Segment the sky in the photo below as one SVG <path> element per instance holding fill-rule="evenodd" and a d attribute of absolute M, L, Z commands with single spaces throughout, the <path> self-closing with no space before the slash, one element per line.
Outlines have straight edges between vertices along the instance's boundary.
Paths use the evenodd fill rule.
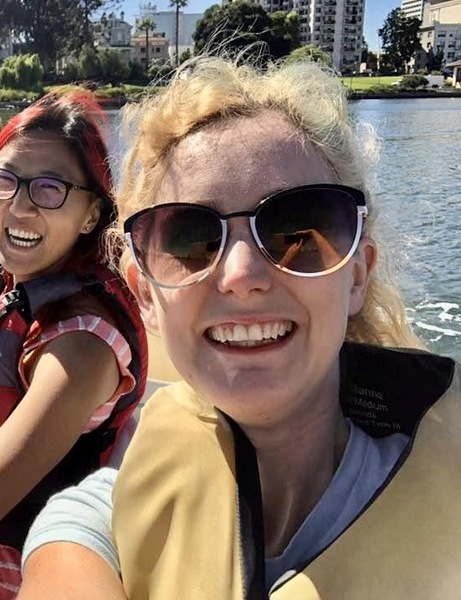
<path fill-rule="evenodd" d="M 371 50 L 377 51 L 379 45 L 377 31 L 382 25 L 385 18 L 391 10 L 401 5 L 401 0 L 365 0 L 365 13 L 364 34 Z M 134 23 L 135 18 L 139 15 L 139 8 L 140 4 L 139 0 L 124 0 L 122 4 L 122 9 L 125 13 L 125 19 L 130 23 Z M 188 13 L 203 13 L 207 7 L 219 2 L 219 0 L 188 0 L 188 5 L 184 11 Z M 171 10 L 169 6 L 169 0 L 159 0 L 156 2 L 149 0 L 155 5 L 159 11 L 166 10 Z M 147 5 L 147 1 L 142 3 Z"/>

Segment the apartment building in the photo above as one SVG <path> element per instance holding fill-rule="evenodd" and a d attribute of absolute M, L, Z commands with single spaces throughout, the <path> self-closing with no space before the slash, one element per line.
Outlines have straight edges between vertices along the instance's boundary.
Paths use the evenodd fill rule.
<path fill-rule="evenodd" d="M 362 48 L 365 0 L 259 0 L 266 11 L 271 12 L 279 10 L 293 10 L 298 13 L 300 22 L 301 44 L 313 44 L 319 47 L 331 56 L 333 65 L 338 70 L 346 73 L 359 72 Z"/>
<path fill-rule="evenodd" d="M 443 52 L 443 63 L 445 66 L 461 59 L 461 0 L 432 0 L 425 2 L 423 16 L 423 21 L 421 29 L 421 42 L 423 49 L 427 52 L 432 49 L 435 54 L 439 51 Z"/>
<path fill-rule="evenodd" d="M 424 0 L 402 0 L 401 6 L 401 10 L 404 12 L 407 17 L 416 17 L 422 21 L 423 15 Z"/>

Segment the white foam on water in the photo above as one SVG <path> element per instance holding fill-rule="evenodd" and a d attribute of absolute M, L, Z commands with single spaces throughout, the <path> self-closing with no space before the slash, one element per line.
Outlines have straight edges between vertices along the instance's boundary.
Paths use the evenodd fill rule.
<path fill-rule="evenodd" d="M 441 334 L 439 338 L 444 335 L 451 337 L 461 336 L 461 331 L 450 329 L 443 328 L 423 322 L 419 321 L 415 321 L 415 325 L 416 325 L 422 329 L 435 332 Z M 433 341 L 438 341 L 434 339 Z"/>

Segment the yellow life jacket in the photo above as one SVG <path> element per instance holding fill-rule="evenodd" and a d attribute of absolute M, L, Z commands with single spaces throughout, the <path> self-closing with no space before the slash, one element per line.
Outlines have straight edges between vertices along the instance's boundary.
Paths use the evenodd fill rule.
<path fill-rule="evenodd" d="M 341 356 L 341 400 L 344 413 L 369 434 L 377 437 L 398 432 L 409 434 L 412 440 L 388 478 L 355 521 L 323 552 L 308 564 L 297 565 L 272 587 L 270 600 L 459 600 L 461 593 L 461 369 L 453 360 L 425 353 L 385 349 L 359 344 L 345 344 Z M 124 585 L 130 600 L 262 600 L 267 597 L 264 588 L 264 541 L 258 471 L 255 450 L 236 424 L 198 397 L 185 383 L 178 383 L 158 391 L 142 412 L 140 424 L 125 457 L 114 490 L 113 532 L 120 559 Z"/>

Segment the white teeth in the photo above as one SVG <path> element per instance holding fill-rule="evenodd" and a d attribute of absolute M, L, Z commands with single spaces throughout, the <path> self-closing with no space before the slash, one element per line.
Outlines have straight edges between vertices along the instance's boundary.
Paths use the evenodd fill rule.
<path fill-rule="evenodd" d="M 248 326 L 241 324 L 221 326 L 217 326 L 209 329 L 208 334 L 211 339 L 218 342 L 247 347 L 249 346 L 264 345 L 284 336 L 293 329 L 293 322 L 289 321 L 281 321 L 270 323 L 255 323 Z"/>
<path fill-rule="evenodd" d="M 232 341 L 238 341 L 236 342 L 245 341 L 249 338 L 246 327 L 242 325 L 237 325 L 233 327 Z"/>
<path fill-rule="evenodd" d="M 30 231 L 8 228 L 7 232 L 9 240 L 12 244 L 22 247 L 32 247 L 36 245 L 41 241 L 42 237 L 38 234 Z"/>
<path fill-rule="evenodd" d="M 263 339 L 263 334 L 262 330 L 261 325 L 257 324 L 252 324 L 248 329 L 248 339 L 251 340 L 257 341 Z"/>

